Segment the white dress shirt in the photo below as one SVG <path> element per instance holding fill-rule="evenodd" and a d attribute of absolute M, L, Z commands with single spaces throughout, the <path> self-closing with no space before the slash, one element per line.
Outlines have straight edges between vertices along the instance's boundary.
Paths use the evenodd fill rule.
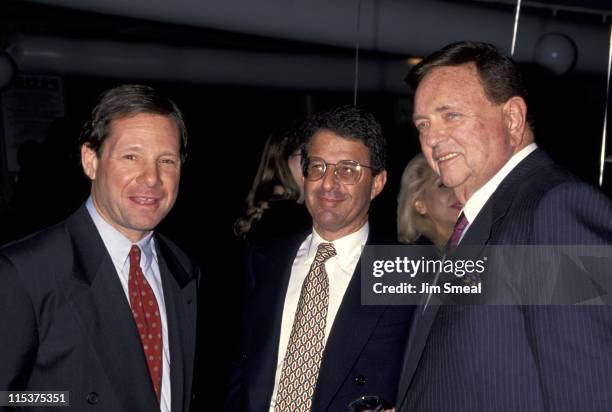
<path fill-rule="evenodd" d="M 141 256 L 140 265 L 143 273 L 154 293 L 158 303 L 162 326 L 163 354 L 162 384 L 160 402 L 161 412 L 171 412 L 170 355 L 168 336 L 167 318 L 158 260 L 153 232 L 150 232 L 136 244 L 141 250 Z M 96 209 L 90 196 L 86 203 L 87 209 L 100 235 L 113 263 L 129 305 L 129 288 L 128 284 L 129 274 L 129 253 L 133 243 L 127 238 L 102 218 Z"/>
<path fill-rule="evenodd" d="M 493 194 L 497 188 L 509 173 L 523 160 L 537 148 L 536 143 L 531 143 L 513 155 L 501 169 L 486 183 L 473 194 L 466 202 L 462 210 L 468 221 L 468 226 L 465 228 L 459 241 L 460 242 L 468 231 L 470 226 L 486 203 Z"/>
<path fill-rule="evenodd" d="M 325 345 L 335 318 L 349 283 L 352 277 L 368 237 L 369 227 L 368 222 L 358 231 L 331 242 L 336 250 L 336 256 L 332 257 L 325 262 L 325 267 L 329 280 L 329 300 L 325 331 L 324 344 Z M 273 392 L 269 412 L 273 412 L 276 405 L 276 397 L 285 356 L 303 283 L 315 258 L 317 249 L 320 243 L 328 243 L 313 229 L 313 233 L 306 238 L 299 248 L 293 263 L 283 310 L 276 369 Z"/>

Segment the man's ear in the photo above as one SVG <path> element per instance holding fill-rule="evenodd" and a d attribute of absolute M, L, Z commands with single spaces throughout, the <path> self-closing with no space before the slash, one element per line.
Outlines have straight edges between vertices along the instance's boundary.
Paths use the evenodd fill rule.
<path fill-rule="evenodd" d="M 504 103 L 503 110 L 504 124 L 507 132 L 510 137 L 511 144 L 516 147 L 521 145 L 525 136 L 525 132 L 527 125 L 527 106 L 525 100 L 518 96 L 514 96 Z"/>
<path fill-rule="evenodd" d="M 87 144 L 83 144 L 81 147 L 81 161 L 84 172 L 88 177 L 92 181 L 96 179 L 97 168 L 98 164 L 98 160 L 97 153 Z"/>
<path fill-rule="evenodd" d="M 378 173 L 373 179 L 373 184 L 371 190 L 371 200 L 373 200 L 383 189 L 386 183 L 387 179 L 387 171 L 383 169 L 383 170 Z"/>
<path fill-rule="evenodd" d="M 421 199 L 417 199 L 414 203 L 414 206 L 417 212 L 421 215 L 425 215 L 427 212 L 427 208 L 425 204 Z"/>

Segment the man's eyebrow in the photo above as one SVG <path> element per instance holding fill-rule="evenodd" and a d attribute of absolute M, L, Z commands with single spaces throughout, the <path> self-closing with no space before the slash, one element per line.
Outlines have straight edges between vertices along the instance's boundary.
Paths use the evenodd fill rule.
<path fill-rule="evenodd" d="M 174 151 L 165 151 L 160 154 L 160 156 L 167 156 L 180 157 L 180 154 Z"/>
<path fill-rule="evenodd" d="M 451 106 L 447 105 L 443 105 L 435 108 L 435 112 L 439 113 L 444 112 L 451 109 Z M 413 122 L 422 119 L 426 119 L 427 117 L 428 116 L 420 115 L 417 114 L 412 116 L 414 117 L 412 118 Z"/>
<path fill-rule="evenodd" d="M 139 150 L 137 151 L 143 150 L 143 146 L 139 144 L 132 144 L 125 147 L 126 150 Z"/>
<path fill-rule="evenodd" d="M 452 109 L 450 105 L 443 105 L 436 108 L 435 111 L 439 113 L 442 112 Z"/>
<path fill-rule="evenodd" d="M 133 144 L 123 148 L 125 149 L 122 150 L 129 151 L 141 152 L 145 150 L 144 146 L 140 144 Z M 159 154 L 159 156 L 171 156 L 180 157 L 179 153 L 173 150 L 168 150 Z"/>

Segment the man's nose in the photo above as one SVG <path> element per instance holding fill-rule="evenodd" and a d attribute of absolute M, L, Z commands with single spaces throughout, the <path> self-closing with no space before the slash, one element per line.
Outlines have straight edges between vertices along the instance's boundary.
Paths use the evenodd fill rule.
<path fill-rule="evenodd" d="M 322 185 L 325 190 L 330 190 L 337 186 L 339 182 L 335 172 L 335 165 L 327 165 L 325 173 L 322 178 Z"/>
<path fill-rule="evenodd" d="M 427 130 L 421 133 L 421 138 L 425 143 L 428 146 L 432 148 L 438 145 L 439 143 L 448 139 L 448 132 L 446 128 L 442 125 L 438 125 L 432 123 Z"/>
<path fill-rule="evenodd" d="M 145 163 L 141 174 L 139 177 L 140 182 L 143 183 L 149 187 L 153 187 L 157 185 L 161 180 L 160 178 L 159 163 L 152 161 Z"/>

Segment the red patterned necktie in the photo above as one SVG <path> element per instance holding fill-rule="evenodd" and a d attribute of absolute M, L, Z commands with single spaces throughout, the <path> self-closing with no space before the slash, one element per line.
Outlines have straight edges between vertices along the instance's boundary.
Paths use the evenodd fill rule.
<path fill-rule="evenodd" d="M 158 401 L 160 400 L 161 392 L 162 370 L 162 334 L 161 319 L 157 300 L 152 289 L 145 278 L 140 265 L 141 252 L 139 246 L 133 245 L 129 254 L 130 264 L 128 284 L 130 305 L 138 330 L 145 354 L 149 372 Z"/>
<path fill-rule="evenodd" d="M 464 231 L 469 223 L 463 212 L 461 214 L 456 223 L 450 240 L 448 250 L 452 251 L 458 246 L 459 242 Z"/>
<path fill-rule="evenodd" d="M 325 261 L 337 254 L 332 243 L 321 243 L 318 247 L 315 258 L 303 283 L 285 357 L 283 363 L 276 399 L 275 412 L 310 412 L 324 347 L 324 339 L 329 297 L 329 280 L 325 268 Z"/>

